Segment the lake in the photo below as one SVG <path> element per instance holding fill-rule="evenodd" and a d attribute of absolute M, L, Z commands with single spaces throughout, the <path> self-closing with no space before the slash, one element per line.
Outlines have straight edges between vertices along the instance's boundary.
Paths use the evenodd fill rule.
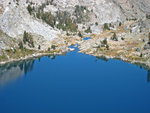
<path fill-rule="evenodd" d="M 79 53 L 78 54 L 77 50 L 73 52 L 69 52 L 65 55 L 59 56 L 48 56 L 40 58 L 17 62 L 8 64 L 0 67 L 0 113 L 150 113 L 150 71 L 138 66 L 132 64 L 117 60 L 108 60 L 104 58 L 96 58 L 96 57 Z"/>

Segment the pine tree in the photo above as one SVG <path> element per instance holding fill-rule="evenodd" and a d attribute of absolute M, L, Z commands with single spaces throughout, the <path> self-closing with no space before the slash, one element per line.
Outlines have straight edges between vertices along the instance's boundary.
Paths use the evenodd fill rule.
<path fill-rule="evenodd" d="M 23 41 L 25 45 L 26 44 L 28 35 L 26 31 L 24 31 L 23 37 Z"/>
<path fill-rule="evenodd" d="M 112 40 L 117 41 L 118 41 L 118 39 L 116 33 L 114 33 L 112 39 Z"/>
<path fill-rule="evenodd" d="M 109 45 L 107 43 L 106 47 L 108 51 L 109 49 Z"/>
<path fill-rule="evenodd" d="M 78 34 L 78 36 L 82 38 L 83 37 L 80 31 Z"/>
<path fill-rule="evenodd" d="M 120 26 L 123 24 L 120 22 L 119 25 Z"/>
<path fill-rule="evenodd" d="M 150 43 L 150 32 L 148 35 L 149 41 Z"/>
<path fill-rule="evenodd" d="M 32 14 L 32 8 L 29 4 L 27 8 L 27 9 L 30 15 Z"/>
<path fill-rule="evenodd" d="M 39 51 L 41 48 L 40 44 L 38 47 Z"/>
<path fill-rule="evenodd" d="M 18 45 L 19 47 L 19 49 L 23 49 L 23 44 L 21 40 Z"/>
<path fill-rule="evenodd" d="M 110 29 L 107 23 L 105 23 L 104 26 L 103 30 L 110 30 Z"/>

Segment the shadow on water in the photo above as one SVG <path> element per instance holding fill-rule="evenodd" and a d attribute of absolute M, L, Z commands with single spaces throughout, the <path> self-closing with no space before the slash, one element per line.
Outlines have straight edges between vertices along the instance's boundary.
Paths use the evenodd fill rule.
<path fill-rule="evenodd" d="M 17 79 L 17 78 L 23 76 L 21 75 L 26 75 L 28 72 L 33 70 L 34 65 L 34 61 L 35 60 L 32 59 L 28 60 L 16 62 L 5 64 L 5 65 L 0 67 L 0 85 L 2 85 L 6 83 L 10 82 Z"/>
<path fill-rule="evenodd" d="M 52 113 L 117 113 L 149 113 L 150 91 L 150 84 L 147 82 L 150 82 L 150 69 L 147 69 L 140 65 L 136 66 L 129 63 L 125 63 L 122 61 L 112 59 L 108 59 L 104 57 L 98 58 L 91 55 L 87 55 L 83 53 L 78 52 L 78 45 L 70 46 L 70 52 L 65 53 L 60 56 L 56 56 L 52 55 L 28 60 L 11 63 L 5 65 L 0 67 L 0 113 Z"/>
<path fill-rule="evenodd" d="M 35 59 L 31 59 L 20 61 L 9 63 L 6 64 L 2 66 L 0 66 L 0 86 L 2 86 L 6 84 L 7 83 L 12 82 L 18 78 L 24 75 L 27 75 L 28 72 L 32 72 L 32 71 L 34 68 L 34 64 L 35 60 L 37 60 L 39 62 L 41 61 L 41 57 L 38 57 L 40 58 Z M 53 60 L 55 60 L 55 57 L 57 57 L 53 55 L 49 55 L 48 57 Z"/>
<path fill-rule="evenodd" d="M 148 70 L 147 75 L 147 82 L 150 82 L 150 70 Z"/>
<path fill-rule="evenodd" d="M 143 64 L 136 63 L 132 65 L 135 65 L 139 68 L 143 69 L 147 71 L 147 82 L 150 82 L 150 68 L 148 67 L 144 64 Z M 109 59 L 104 56 L 100 56 L 102 57 L 96 57 L 95 63 L 96 62 L 99 60 L 101 60 L 107 62 L 111 59 Z M 113 59 L 116 60 L 120 60 L 118 59 Z"/>
<path fill-rule="evenodd" d="M 96 62 L 99 60 L 101 60 L 106 62 L 110 59 L 106 59 L 108 58 L 101 56 L 103 57 L 96 57 L 95 63 Z"/>

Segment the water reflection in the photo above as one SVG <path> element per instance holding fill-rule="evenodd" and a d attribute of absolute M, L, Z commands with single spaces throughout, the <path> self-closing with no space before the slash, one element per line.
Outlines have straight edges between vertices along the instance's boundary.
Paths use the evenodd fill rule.
<path fill-rule="evenodd" d="M 27 73 L 32 71 L 34 67 L 34 65 L 35 59 L 31 59 L 29 60 L 21 61 L 5 64 L 7 65 L 1 66 L 0 67 L 0 86 L 1 86 L 9 82 L 11 82 L 22 76 L 27 74 Z M 53 60 L 55 60 L 56 56 L 52 55 L 48 56 L 50 58 Z M 37 61 L 39 62 L 41 61 L 41 57 L 37 58 Z"/>
<path fill-rule="evenodd" d="M 3 66 L 0 66 L 0 86 L 1 86 L 9 82 L 11 82 L 20 77 L 27 74 L 28 72 L 33 70 L 34 66 L 35 59 L 31 59 L 29 60 L 21 61 L 17 62 L 9 63 Z M 147 73 L 147 82 L 150 82 L 150 70 L 146 67 L 143 65 L 136 64 L 138 67 L 143 68 L 146 70 L 148 70 Z M 96 62 L 99 60 L 101 60 L 106 62 L 110 59 L 108 59 L 105 57 L 96 57 L 95 63 Z M 55 60 L 56 56 L 55 55 L 51 55 L 47 57 L 51 59 L 54 60 Z M 37 58 L 37 61 L 39 62 L 41 61 L 41 57 Z M 64 55 L 66 55 L 65 53 Z"/>
<path fill-rule="evenodd" d="M 142 69 L 148 70 L 147 71 L 147 82 L 150 82 L 150 71 L 149 67 L 145 66 L 147 65 L 136 63 L 135 65 Z M 101 60 L 106 62 L 110 59 L 108 59 L 105 57 L 96 57 L 95 63 L 96 62 L 99 60 Z"/>
<path fill-rule="evenodd" d="M 150 70 L 148 70 L 147 75 L 147 82 L 150 82 Z"/>
<path fill-rule="evenodd" d="M 54 55 L 50 55 L 47 57 L 53 60 L 55 60 L 56 56 Z"/>
<path fill-rule="evenodd" d="M 26 75 L 27 73 L 28 72 L 33 70 L 34 64 L 34 59 L 30 60 L 22 61 L 10 63 L 0 67 L 0 85 L 4 85 L 4 84 L 12 81 L 18 78 L 19 77 L 23 76 L 21 75 Z"/>
<path fill-rule="evenodd" d="M 99 57 L 96 57 L 95 63 L 96 62 L 99 60 L 101 60 L 107 62 L 109 59 L 103 56 Z"/>

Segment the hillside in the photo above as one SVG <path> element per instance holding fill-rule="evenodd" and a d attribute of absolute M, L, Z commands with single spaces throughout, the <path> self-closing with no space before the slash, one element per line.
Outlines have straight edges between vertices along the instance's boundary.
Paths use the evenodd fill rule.
<path fill-rule="evenodd" d="M 26 50 L 30 50 L 32 54 L 36 51 L 42 53 L 48 52 L 57 53 L 66 52 L 69 46 L 75 43 L 79 43 L 83 48 L 85 45 L 93 47 L 92 41 L 99 42 L 99 40 L 107 39 L 112 44 L 108 45 L 111 46 L 115 42 L 111 42 L 112 33 L 112 32 L 116 34 L 119 39 L 123 39 L 131 41 L 132 40 L 137 40 L 136 43 L 142 43 L 137 47 L 131 47 L 140 50 L 136 55 L 146 55 L 146 59 L 149 59 L 149 53 L 147 56 L 150 47 L 149 43 L 150 21 L 150 0 L 0 0 L 0 45 L 0 55 L 1 61 L 11 58 L 10 54 L 10 50 L 15 50 L 21 53 L 20 49 Z M 88 44 L 86 42 L 82 43 L 84 36 L 93 37 Z M 120 40 L 117 40 L 118 45 L 120 48 Z M 95 56 L 100 56 L 97 52 Z M 139 39 L 143 42 L 138 42 Z M 111 34 L 107 34 L 108 31 Z M 124 46 L 127 44 L 125 42 Z M 102 36 L 100 35 L 105 34 Z"/>

